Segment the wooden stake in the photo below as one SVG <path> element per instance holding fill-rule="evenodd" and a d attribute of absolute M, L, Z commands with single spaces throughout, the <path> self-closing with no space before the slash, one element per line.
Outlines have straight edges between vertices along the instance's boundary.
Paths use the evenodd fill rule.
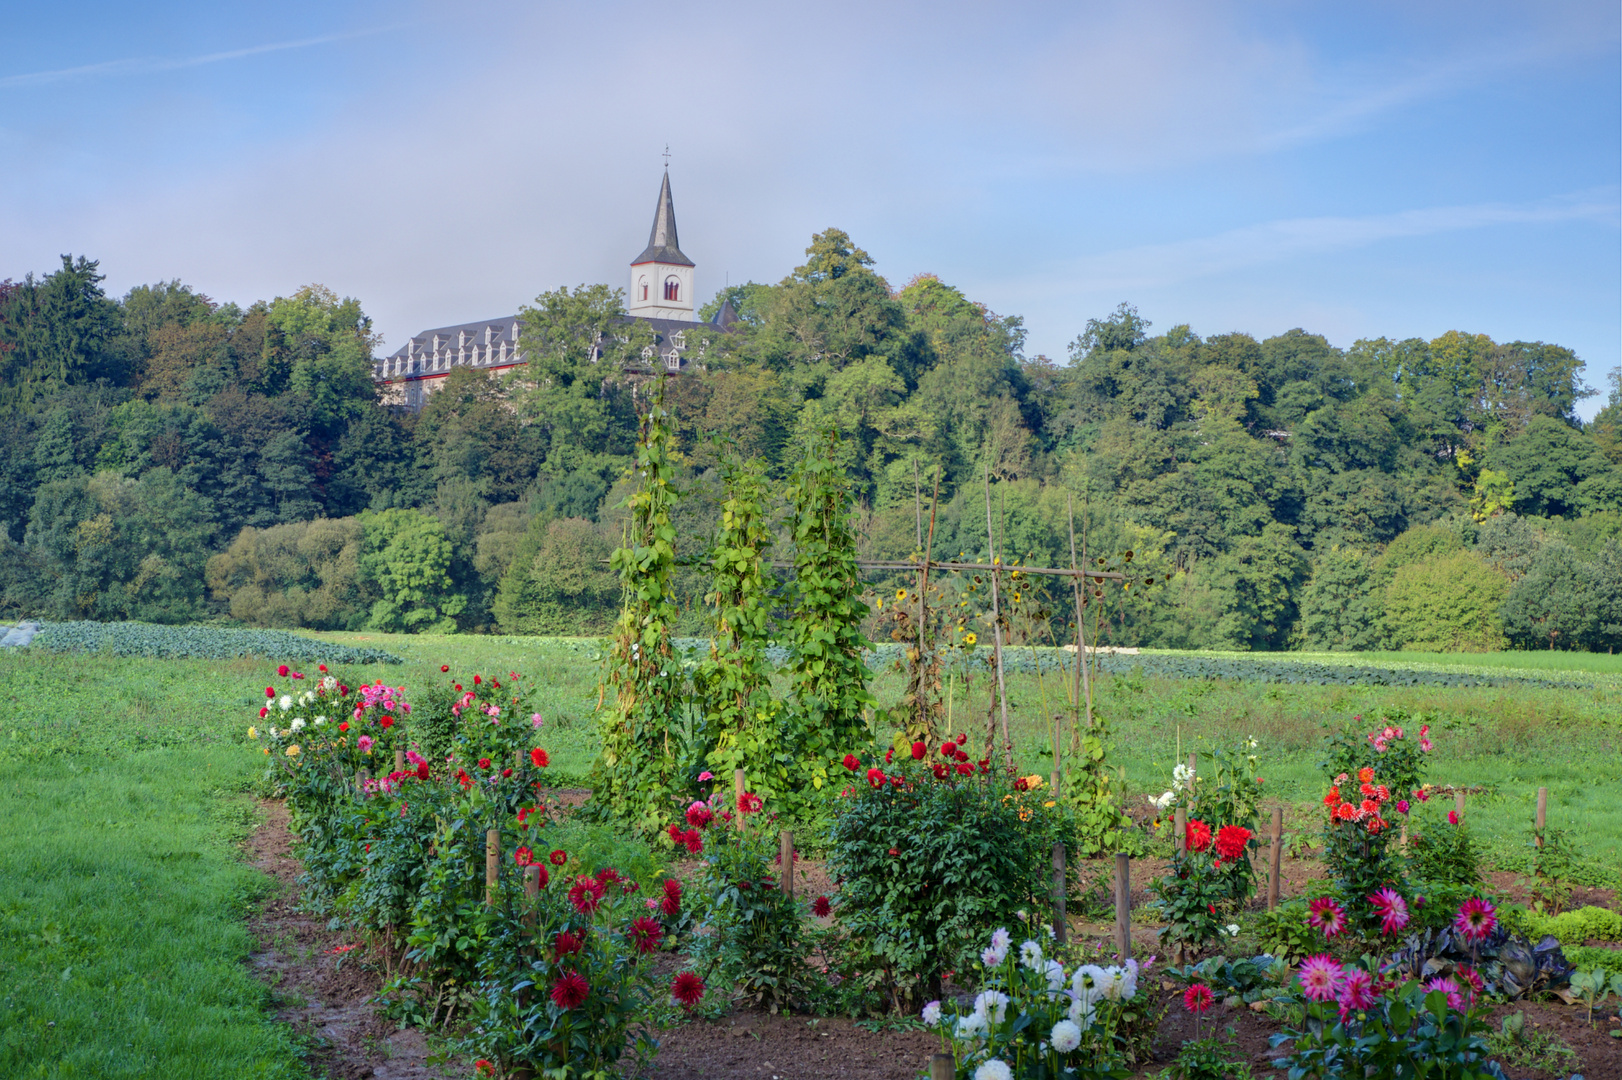
<path fill-rule="evenodd" d="M 1086 665 L 1088 661 L 1085 631 L 1082 586 L 1085 579 L 1078 574 L 1073 580 L 1077 633 L 1077 661 L 1076 694 L 1078 710 L 1081 704 L 1081 697 L 1085 694 L 1085 713 L 1087 726 L 1090 730 L 1093 726 L 1092 689 L 1089 670 Z M 1079 571 L 1076 549 L 1073 510 L 1073 497 L 1067 493 L 1067 509 L 1069 517 L 1069 535 L 1071 554 L 1071 569 Z"/>
<path fill-rule="evenodd" d="M 1537 792 L 1535 827 L 1535 843 L 1538 848 L 1544 847 L 1548 793 L 1547 787 L 1540 787 Z"/>
<path fill-rule="evenodd" d="M 1186 829 L 1187 816 L 1185 807 L 1178 807 L 1174 815 L 1174 840 L 1180 850 L 1186 850 L 1187 827 Z"/>
<path fill-rule="evenodd" d="M 1130 859 L 1125 853 L 1117 853 L 1116 861 L 1116 942 L 1120 959 L 1124 960 L 1131 957 L 1130 916 Z"/>
<path fill-rule="evenodd" d="M 955 1057 L 949 1053 L 936 1053 L 931 1056 L 929 1076 L 931 1080 L 955 1080 L 956 1074 Z"/>
<path fill-rule="evenodd" d="M 405 751 L 397 748 L 394 752 L 394 772 L 403 772 L 405 768 Z"/>
<path fill-rule="evenodd" d="M 781 865 L 781 871 L 779 875 L 779 889 L 792 899 L 794 895 L 794 849 L 792 832 L 785 830 L 780 832 L 779 845 L 779 857 Z"/>
<path fill-rule="evenodd" d="M 1013 769 L 1012 745 L 1009 728 L 1000 627 L 1000 603 L 998 587 L 998 573 L 999 567 L 994 544 L 989 482 L 989 464 L 985 470 L 985 501 L 988 532 L 988 550 L 992 568 L 990 572 L 993 616 L 995 674 L 1004 750 L 1007 767 Z"/>
<path fill-rule="evenodd" d="M 493 906 L 495 902 L 495 894 L 499 879 L 500 833 L 498 829 L 488 829 L 486 836 L 486 905 Z"/>
<path fill-rule="evenodd" d="M 1455 810 L 1461 823 L 1464 817 L 1466 798 L 1465 794 L 1462 790 L 1456 792 L 1455 803 Z"/>
<path fill-rule="evenodd" d="M 1281 876 L 1281 863 L 1283 848 L 1283 820 L 1284 812 L 1282 807 L 1275 807 L 1273 814 L 1273 836 L 1270 855 L 1270 868 L 1267 905 L 1269 911 L 1276 909 L 1280 898 Z"/>

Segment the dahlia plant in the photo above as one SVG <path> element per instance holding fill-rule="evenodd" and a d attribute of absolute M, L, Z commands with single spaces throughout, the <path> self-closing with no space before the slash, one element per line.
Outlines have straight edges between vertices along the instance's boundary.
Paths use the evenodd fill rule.
<path fill-rule="evenodd" d="M 1248 859 L 1248 847 L 1254 833 L 1241 825 L 1223 825 L 1214 832 L 1204 820 L 1192 819 L 1187 824 L 1167 873 L 1149 886 L 1156 899 L 1151 903 L 1160 910 L 1164 921 L 1163 940 L 1184 947 L 1199 947 L 1225 934 L 1236 934 L 1239 928 L 1228 920 L 1247 895 L 1252 872 Z"/>
<path fill-rule="evenodd" d="M 980 991 L 969 1011 L 954 1002 L 930 1002 L 922 1011 L 923 1022 L 939 1032 L 943 1049 L 949 1046 L 956 1059 L 958 1077 L 976 1080 L 1080 1080 L 1084 1078 L 1129 1077 L 1128 1059 L 1117 1036 L 1127 1019 L 1147 965 L 1128 958 L 1123 965 L 1102 966 L 1086 963 L 1068 972 L 1061 962 L 1044 954 L 1044 941 L 1026 940 L 1015 950 L 1008 930 L 999 927 L 980 956 Z"/>
<path fill-rule="evenodd" d="M 1338 892 L 1348 906 L 1340 912 L 1359 937 L 1373 938 L 1386 921 L 1389 907 L 1374 903 L 1375 896 L 1395 896 L 1406 903 L 1401 891 L 1405 886 L 1405 858 L 1389 849 L 1395 828 L 1384 815 L 1390 808 L 1391 791 L 1371 767 L 1364 766 L 1354 777 L 1344 773 L 1337 775 L 1323 801 L 1327 813 L 1324 828 L 1325 857 Z"/>

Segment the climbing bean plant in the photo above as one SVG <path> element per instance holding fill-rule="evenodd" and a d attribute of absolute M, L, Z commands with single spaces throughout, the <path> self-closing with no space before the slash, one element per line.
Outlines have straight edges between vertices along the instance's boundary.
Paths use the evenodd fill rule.
<path fill-rule="evenodd" d="M 713 606 L 714 620 L 710 655 L 694 674 L 695 691 L 704 708 L 706 733 L 714 743 L 705 760 L 715 774 L 725 777 L 744 767 L 751 790 L 768 798 L 794 787 L 793 758 L 777 735 L 781 709 L 770 693 L 771 666 L 765 655 L 770 640 L 773 579 L 766 561 L 773 541 L 764 464 L 730 456 L 723 458 L 723 496 L 720 524 L 709 554 L 713 585 L 706 599 Z"/>
<path fill-rule="evenodd" d="M 867 688 L 872 675 L 861 654 L 869 645 L 860 627 L 867 613 L 851 520 L 851 486 L 838 462 L 839 436 L 833 431 L 812 442 L 791 477 L 788 489 L 791 534 L 795 545 L 793 607 L 785 636 L 791 652 L 789 750 L 799 758 L 804 779 L 814 788 L 822 788 L 839 758 L 871 741 L 867 715 L 875 700 Z"/>
<path fill-rule="evenodd" d="M 676 533 L 671 514 L 679 498 L 672 455 L 673 421 L 664 404 L 664 376 L 655 381 L 649 407 L 642 419 L 635 462 L 640 484 L 625 502 L 630 512 L 621 546 L 612 554 L 611 565 L 622 581 L 622 610 L 615 627 L 606 675 L 612 703 L 599 713 L 602 753 L 593 770 L 590 816 L 623 821 L 650 833 L 672 818 L 678 789 L 675 773 L 683 750 L 680 720 L 683 714 L 685 677 L 671 646 L 671 629 L 679 613 L 673 591 Z"/>

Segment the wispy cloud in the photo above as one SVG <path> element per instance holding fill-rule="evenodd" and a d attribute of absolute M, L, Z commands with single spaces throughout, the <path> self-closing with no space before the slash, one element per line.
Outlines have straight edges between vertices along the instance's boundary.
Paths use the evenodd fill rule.
<path fill-rule="evenodd" d="M 1310 255 L 1367 246 L 1383 241 L 1508 224 L 1545 224 L 1581 220 L 1616 224 L 1619 218 L 1616 190 L 1583 192 L 1532 204 L 1487 203 L 1464 206 L 1427 208 L 1378 215 L 1295 218 L 1257 224 L 1200 238 L 1121 249 L 1077 259 L 1059 273 L 1066 289 L 1154 288 Z"/>
<path fill-rule="evenodd" d="M 395 28 L 390 26 L 260 45 L 184 58 L 142 57 L 126 58 L 56 70 L 0 76 L 0 89 L 35 86 L 69 81 L 157 73 L 205 66 L 258 55 L 308 48 L 379 34 Z"/>

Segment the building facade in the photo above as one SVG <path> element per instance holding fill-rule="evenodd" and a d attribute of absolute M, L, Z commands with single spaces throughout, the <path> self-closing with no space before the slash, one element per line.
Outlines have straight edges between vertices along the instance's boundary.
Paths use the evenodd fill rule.
<path fill-rule="evenodd" d="M 648 246 L 632 261 L 626 307 L 629 317 L 648 324 L 655 341 L 643 350 L 644 363 L 676 373 L 693 364 L 702 364 L 714 334 L 723 333 L 737 320 L 730 306 L 724 304 L 711 321 L 698 322 L 695 301 L 695 264 L 680 251 L 668 171 L 661 184 Z M 403 346 L 374 364 L 373 377 L 379 385 L 381 403 L 417 411 L 455 367 L 469 367 L 495 375 L 524 364 L 521 319 L 516 314 L 487 320 L 425 330 L 409 339 Z"/>

